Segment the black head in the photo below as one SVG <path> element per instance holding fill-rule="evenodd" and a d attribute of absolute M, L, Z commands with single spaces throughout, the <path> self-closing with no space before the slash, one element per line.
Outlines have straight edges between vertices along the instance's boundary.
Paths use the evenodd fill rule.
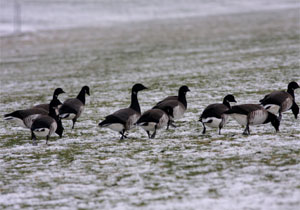
<path fill-rule="evenodd" d="M 236 103 L 237 102 L 234 97 L 233 95 L 229 94 L 224 97 L 224 101 L 229 102 L 235 102 Z"/>
<path fill-rule="evenodd" d="M 90 95 L 90 88 L 87 86 L 83 86 L 81 90 L 82 91 L 88 95 Z"/>
<path fill-rule="evenodd" d="M 57 97 L 59 94 L 65 93 L 62 88 L 56 88 L 53 95 Z"/>
<path fill-rule="evenodd" d="M 279 131 L 280 121 L 277 116 L 269 112 L 268 114 L 270 115 L 268 117 L 273 127 L 275 128 L 276 132 L 278 132 Z"/>
<path fill-rule="evenodd" d="M 142 90 L 147 89 L 149 89 L 143 85 L 139 83 L 135 84 L 132 88 L 132 92 L 135 93 L 136 93 Z"/>
<path fill-rule="evenodd" d="M 182 85 L 179 89 L 179 93 L 184 93 L 185 94 L 189 91 L 191 90 L 185 85 L 183 87 Z"/>
<path fill-rule="evenodd" d="M 61 138 L 64 131 L 64 130 L 61 119 L 58 119 L 57 122 L 57 128 L 55 132 L 56 133 L 61 137 L 59 138 Z"/>
<path fill-rule="evenodd" d="M 294 81 L 290 82 L 288 85 L 288 89 L 293 90 L 298 89 L 296 88 L 300 88 L 298 84 L 299 83 L 297 83 Z"/>
<path fill-rule="evenodd" d="M 165 112 L 166 112 L 166 114 L 170 117 L 174 118 L 173 112 L 173 108 L 170 106 L 166 106 L 165 108 L 164 106 L 162 110 Z"/>

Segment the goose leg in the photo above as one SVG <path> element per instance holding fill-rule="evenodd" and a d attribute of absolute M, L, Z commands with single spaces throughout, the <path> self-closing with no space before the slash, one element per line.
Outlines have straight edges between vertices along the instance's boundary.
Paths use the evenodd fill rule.
<path fill-rule="evenodd" d="M 206 132 L 206 127 L 204 123 L 202 121 L 203 129 L 202 134 L 205 134 Z"/>
<path fill-rule="evenodd" d="M 72 129 L 74 129 L 75 124 L 77 120 L 75 117 L 72 121 L 73 121 Z"/>
<path fill-rule="evenodd" d="M 34 133 L 33 132 L 32 130 L 31 132 L 31 138 L 33 146 L 37 146 L 36 137 Z"/>
<path fill-rule="evenodd" d="M 170 122 L 170 126 L 173 126 L 171 127 L 176 128 L 177 127 L 174 123 L 173 125 L 174 121 L 173 120 Z"/>
<path fill-rule="evenodd" d="M 153 134 L 151 135 L 151 139 L 154 139 L 156 134 L 157 126 L 155 126 L 155 130 Z"/>
<path fill-rule="evenodd" d="M 250 134 L 249 123 L 247 123 L 246 127 L 243 133 L 243 135 L 249 135 Z"/>
<path fill-rule="evenodd" d="M 48 145 L 49 135 L 49 133 L 46 138 L 46 145 Z"/>
<path fill-rule="evenodd" d="M 222 116 L 222 120 L 219 125 L 219 135 L 221 135 L 221 129 L 222 129 L 224 125 L 226 120 L 224 116 Z"/>
<path fill-rule="evenodd" d="M 282 117 L 282 114 L 280 109 L 279 114 L 278 120 L 281 121 Z"/>
<path fill-rule="evenodd" d="M 167 125 L 167 129 L 166 130 L 170 129 L 169 128 L 169 126 L 176 128 L 176 127 L 173 123 L 174 121 L 173 120 L 169 120 Z"/>
<path fill-rule="evenodd" d="M 128 137 L 124 135 L 125 131 L 125 128 L 122 132 L 118 132 L 122 135 L 121 136 L 120 140 L 124 140 L 122 139 L 126 138 Z"/>
<path fill-rule="evenodd" d="M 148 135 L 148 138 L 151 138 L 150 132 L 148 131 L 146 131 Z"/>
<path fill-rule="evenodd" d="M 120 141 L 121 140 L 125 139 L 124 138 L 123 132 L 119 132 L 121 135 Z"/>

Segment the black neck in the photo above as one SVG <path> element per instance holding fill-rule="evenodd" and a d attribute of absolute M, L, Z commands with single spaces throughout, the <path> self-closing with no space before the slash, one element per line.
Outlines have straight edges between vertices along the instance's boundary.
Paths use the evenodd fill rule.
<path fill-rule="evenodd" d="M 230 104 L 227 100 L 223 99 L 223 104 L 230 109 L 231 108 Z"/>
<path fill-rule="evenodd" d="M 267 118 L 263 124 L 265 124 L 273 121 L 276 120 L 277 116 L 269 112 L 268 113 L 268 117 Z"/>
<path fill-rule="evenodd" d="M 57 98 L 58 96 L 59 95 L 54 93 L 53 96 L 53 98 Z"/>
<path fill-rule="evenodd" d="M 78 99 L 85 105 L 85 91 L 83 90 L 81 90 L 78 95 L 77 98 Z"/>
<path fill-rule="evenodd" d="M 141 113 L 140 107 L 137 96 L 137 92 L 132 91 L 131 98 L 131 103 L 130 108 L 131 108 L 138 112 L 139 113 Z"/>
<path fill-rule="evenodd" d="M 293 98 L 294 100 L 295 98 L 294 93 L 294 89 L 290 88 L 289 87 L 287 91 Z"/>
<path fill-rule="evenodd" d="M 180 92 L 179 90 L 178 96 L 178 100 L 183 104 L 185 108 L 187 108 L 186 93 L 184 92 Z"/>
<path fill-rule="evenodd" d="M 49 109 L 49 114 L 48 115 L 57 121 L 58 119 L 58 117 L 54 107 L 50 104 Z"/>

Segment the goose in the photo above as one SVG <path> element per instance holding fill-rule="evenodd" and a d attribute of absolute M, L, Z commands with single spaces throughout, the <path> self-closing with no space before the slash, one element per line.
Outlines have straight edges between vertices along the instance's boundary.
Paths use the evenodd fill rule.
<path fill-rule="evenodd" d="M 111 129 L 120 133 L 121 135 L 121 140 L 125 138 L 127 138 L 126 137 L 124 133 L 134 127 L 135 123 L 137 122 L 141 115 L 141 111 L 137 96 L 138 92 L 148 88 L 143 85 L 139 83 L 135 84 L 132 88 L 131 95 L 131 103 L 129 107 L 127 108 L 121 109 L 117 111 L 110 115 L 106 116 L 104 120 L 98 124 L 101 127 L 107 127 Z"/>
<path fill-rule="evenodd" d="M 72 129 L 74 129 L 75 123 L 82 113 L 84 109 L 85 103 L 85 94 L 90 95 L 90 90 L 88 86 L 83 86 L 81 90 L 76 98 L 67 99 L 61 106 L 59 110 L 59 117 L 63 119 L 71 119 L 73 122 Z"/>
<path fill-rule="evenodd" d="M 33 122 L 30 129 L 31 129 L 31 138 L 33 142 L 33 145 L 37 145 L 36 138 L 37 140 L 36 136 L 46 136 L 46 144 L 48 144 L 48 141 L 51 136 L 55 131 L 60 137 L 61 139 L 63 132 L 64 128 L 63 127 L 60 119 L 57 114 L 55 110 L 55 106 L 56 101 L 52 100 L 49 105 L 49 114 L 47 115 L 39 115 Z"/>
<path fill-rule="evenodd" d="M 170 120 L 170 117 L 173 117 L 173 111 L 172 107 L 168 106 L 163 109 L 165 110 L 157 109 L 151 109 L 143 113 L 141 117 L 139 119 L 136 124 L 142 127 L 147 133 L 149 138 L 150 138 L 154 139 L 156 134 L 157 129 L 161 129 L 163 127 L 168 125 Z M 151 135 L 150 136 L 150 131 L 153 131 L 153 134 Z"/>
<path fill-rule="evenodd" d="M 58 114 L 58 111 L 62 104 L 60 100 L 58 99 L 58 95 L 63 94 L 61 93 L 65 93 L 62 88 L 56 88 L 53 94 L 53 98 L 51 99 L 56 99 L 58 104 L 57 108 L 56 106 L 55 109 Z M 49 104 L 39 104 L 32 107 L 33 108 L 37 108 L 47 110 L 45 111 L 49 112 Z"/>
<path fill-rule="evenodd" d="M 182 118 L 187 108 L 186 93 L 191 90 L 185 85 L 180 87 L 178 92 L 178 96 L 170 96 L 157 103 L 153 108 L 154 109 L 156 108 L 164 110 L 166 106 L 172 107 L 173 111 L 173 117 L 171 117 L 171 121 L 172 123 L 173 119 L 178 119 Z M 171 125 L 175 127 L 171 122 L 170 125 Z M 169 126 L 167 126 L 167 128 L 168 130 Z"/>
<path fill-rule="evenodd" d="M 219 135 L 221 135 L 221 130 L 228 120 L 228 117 L 224 112 L 230 109 L 230 102 L 235 102 L 236 104 L 236 101 L 233 95 L 229 94 L 230 95 L 226 95 L 223 100 L 223 103 L 219 103 L 211 104 L 205 108 L 200 117 L 199 120 L 202 124 L 203 125 L 203 129 L 202 134 L 205 134 L 206 130 L 205 124 L 206 126 L 212 127 L 219 128 Z"/>
<path fill-rule="evenodd" d="M 300 88 L 298 84 L 297 83 L 293 81 L 288 84 L 288 86 L 287 91 L 275 91 L 267 95 L 262 99 L 261 98 L 260 102 L 265 108 L 265 109 L 274 114 L 280 113 L 279 114 L 279 120 L 281 120 L 282 116 L 282 112 L 284 112 L 290 109 L 291 108 L 296 120 L 299 112 L 299 108 L 295 101 L 295 97 L 294 92 L 295 89 Z"/>
<path fill-rule="evenodd" d="M 35 119 L 40 115 L 46 115 L 49 113 L 46 110 L 37 108 L 32 108 L 30 109 L 18 110 L 4 115 L 4 120 L 14 122 L 18 125 L 25 128 L 30 128 L 34 119 Z"/>
<path fill-rule="evenodd" d="M 242 104 L 240 105 L 233 106 L 228 110 L 223 113 L 227 114 L 233 118 L 241 125 L 246 126 L 246 127 L 243 133 L 245 135 L 250 135 L 250 130 L 249 126 L 251 125 L 255 125 L 264 124 L 271 122 L 272 125 L 275 129 L 277 133 L 279 130 L 280 123 L 279 119 L 275 115 L 270 112 L 269 112 L 260 105 L 258 104 Z"/>

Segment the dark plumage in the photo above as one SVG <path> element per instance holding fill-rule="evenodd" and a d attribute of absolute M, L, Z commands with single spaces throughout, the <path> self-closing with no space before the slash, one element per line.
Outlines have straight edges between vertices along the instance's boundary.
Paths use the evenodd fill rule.
<path fill-rule="evenodd" d="M 47 115 L 48 113 L 46 110 L 42 109 L 34 108 L 30 108 L 32 109 L 18 110 L 11 113 L 7 114 L 4 115 L 4 120 L 11 121 L 12 121 L 25 128 L 30 128 L 34 119 L 35 119 L 40 115 Z"/>
<path fill-rule="evenodd" d="M 295 89 L 299 88 L 299 85 L 295 82 L 289 82 L 287 91 L 275 91 L 267 95 L 262 99 L 261 98 L 260 102 L 265 108 L 265 109 L 274 114 L 280 113 L 279 114 L 279 120 L 281 120 L 282 116 L 282 112 L 289 111 L 287 110 L 292 109 L 292 111 L 296 119 L 299 112 L 299 108 L 295 101 L 295 97 L 294 92 Z"/>
<path fill-rule="evenodd" d="M 63 131 L 64 129 L 60 120 L 55 110 L 55 100 L 50 101 L 49 110 L 49 114 L 47 115 L 39 115 L 33 122 L 31 126 L 31 137 L 33 141 L 33 145 L 37 145 L 36 139 L 36 135 L 39 136 L 47 136 L 46 143 L 47 145 L 49 139 L 51 135 L 55 132 L 61 137 L 62 137 Z"/>
<path fill-rule="evenodd" d="M 140 84 L 136 84 L 132 87 L 131 96 L 131 103 L 129 107 L 130 108 L 125 108 L 117 111 L 110 115 L 106 116 L 104 121 L 100 122 L 99 125 L 101 127 L 107 127 L 111 129 L 120 133 L 121 135 L 121 139 L 122 139 L 127 136 L 124 135 L 125 131 L 130 130 L 135 124 L 140 117 L 141 115 L 141 111 L 137 96 L 138 92 L 142 90 L 147 89 L 144 85 Z"/>
<path fill-rule="evenodd" d="M 142 127 L 147 133 L 149 138 L 155 138 L 156 133 L 157 129 L 159 129 L 163 127 L 168 125 L 170 122 L 170 117 L 173 117 L 173 111 L 172 107 L 165 107 L 165 109 L 164 110 L 158 109 L 152 109 L 147 111 L 143 113 L 139 120 L 138 120 L 136 124 Z M 150 131 L 153 131 L 153 134 L 151 135 L 150 136 Z"/>
<path fill-rule="evenodd" d="M 206 130 L 205 124 L 206 125 L 210 127 L 215 127 L 219 128 L 219 134 L 221 134 L 221 130 L 228 120 L 228 117 L 224 112 L 230 109 L 230 102 L 236 102 L 236 101 L 233 95 L 228 95 L 224 97 L 222 105 L 221 103 L 212 104 L 206 107 L 202 113 L 199 120 L 202 124 L 203 125 L 203 129 L 202 134 L 205 134 Z"/>
<path fill-rule="evenodd" d="M 72 129 L 73 129 L 78 118 L 79 118 L 83 111 L 85 106 L 85 94 L 90 95 L 90 90 L 88 86 L 84 86 L 81 90 L 76 98 L 67 99 L 62 105 L 59 110 L 59 117 L 61 117 L 63 119 L 71 119 L 73 122 Z"/>
<path fill-rule="evenodd" d="M 167 107 L 171 107 L 173 110 L 173 115 L 172 120 L 174 119 L 178 119 L 183 117 L 183 115 L 187 108 L 186 93 L 191 90 L 186 86 L 182 86 L 179 88 L 178 95 L 179 96 L 170 96 L 157 103 L 156 106 L 153 107 L 154 110 L 155 108 L 164 110 Z M 168 130 L 168 127 L 167 128 Z"/>
<path fill-rule="evenodd" d="M 258 104 L 244 104 L 240 105 L 233 106 L 228 110 L 223 113 L 227 114 L 233 118 L 241 125 L 247 126 L 246 127 L 243 133 L 244 135 L 250 134 L 249 124 L 250 125 L 254 125 L 265 124 L 271 122 L 272 126 L 275 128 L 276 132 L 279 131 L 280 122 L 278 118 L 273 114 L 269 112 L 260 105 Z"/>
<path fill-rule="evenodd" d="M 58 114 L 58 110 L 59 108 L 62 104 L 58 98 L 58 94 L 59 95 L 63 93 L 65 93 L 62 88 L 56 88 L 53 94 L 53 96 L 52 100 L 56 100 L 56 102 L 57 106 L 55 108 Z M 31 108 L 37 108 L 47 110 L 45 111 L 49 112 L 49 104 L 37 104 L 39 105 L 35 105 L 35 106 Z"/>

